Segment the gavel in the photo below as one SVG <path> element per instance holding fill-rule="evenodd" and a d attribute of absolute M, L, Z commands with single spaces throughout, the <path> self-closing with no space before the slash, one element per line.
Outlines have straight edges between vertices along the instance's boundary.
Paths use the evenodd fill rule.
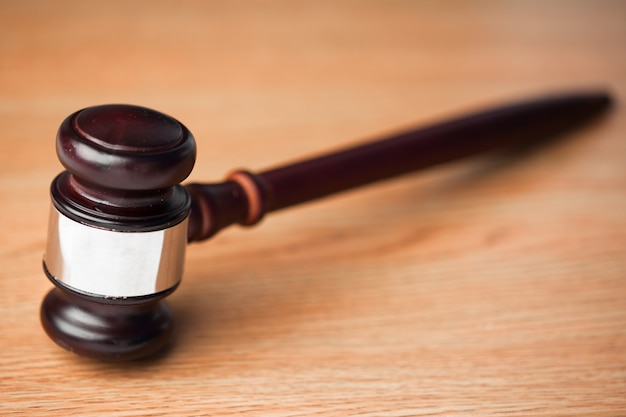
<path fill-rule="evenodd" d="M 152 354 L 166 345 L 171 337 L 174 317 L 165 299 L 182 281 L 186 243 L 207 239 L 231 224 L 250 226 L 258 223 L 266 214 L 356 187 L 463 158 L 531 142 L 540 142 L 564 133 L 602 114 L 612 103 L 610 95 L 603 91 L 582 91 L 547 96 L 488 109 L 350 148 L 265 171 L 257 174 L 243 170 L 232 172 L 222 183 L 181 185 L 191 172 L 195 162 L 196 146 L 192 133 L 179 121 L 160 112 L 139 106 L 116 104 L 85 108 L 68 116 L 59 127 L 56 144 L 57 155 L 66 170 L 53 179 L 50 190 L 52 205 L 50 213 L 47 246 L 43 262 L 44 273 L 54 285 L 42 302 L 40 319 L 43 327 L 52 340 L 62 347 L 79 355 L 106 360 L 133 360 Z"/>

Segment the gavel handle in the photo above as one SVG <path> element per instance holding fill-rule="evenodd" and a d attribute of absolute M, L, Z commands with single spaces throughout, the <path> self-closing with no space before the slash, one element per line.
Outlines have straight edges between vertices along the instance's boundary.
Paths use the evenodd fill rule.
<path fill-rule="evenodd" d="M 204 240 L 230 224 L 237 223 L 247 225 L 255 224 L 267 213 L 323 197 L 352 188 L 455 160 L 512 146 L 516 144 L 540 142 L 579 126 L 597 116 L 610 107 L 612 100 L 606 92 L 575 92 L 512 104 L 468 115 L 415 130 L 400 133 L 390 137 L 254 174 L 241 170 L 230 175 L 225 182 L 217 184 L 190 184 L 186 186 L 192 198 L 192 207 L 189 222 L 189 241 Z"/>

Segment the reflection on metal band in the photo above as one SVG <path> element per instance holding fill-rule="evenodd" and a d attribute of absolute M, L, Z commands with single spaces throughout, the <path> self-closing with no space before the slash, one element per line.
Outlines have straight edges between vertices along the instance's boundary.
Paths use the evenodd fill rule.
<path fill-rule="evenodd" d="M 52 207 L 50 217 L 48 241 L 44 262 L 48 274 L 55 280 L 79 292 L 105 297 L 125 298 L 149 295 L 167 290 L 177 285 L 182 276 L 187 236 L 187 220 L 163 230 L 146 232 L 124 232 L 101 229 L 88 226 L 70 219 Z"/>

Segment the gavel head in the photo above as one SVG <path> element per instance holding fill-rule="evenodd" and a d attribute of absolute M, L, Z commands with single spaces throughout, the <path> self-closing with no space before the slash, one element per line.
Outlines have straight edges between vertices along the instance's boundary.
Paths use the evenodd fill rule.
<path fill-rule="evenodd" d="M 135 359 L 152 353 L 165 345 L 172 330 L 172 315 L 163 298 L 175 290 L 182 276 L 190 201 L 188 193 L 180 184 L 191 172 L 195 159 L 195 140 L 186 127 L 171 117 L 146 108 L 126 105 L 106 105 L 84 109 L 69 116 L 59 128 L 56 145 L 58 157 L 67 170 L 55 178 L 51 186 L 52 203 L 47 247 L 44 259 L 44 271 L 55 286 L 46 296 L 41 306 L 41 322 L 48 335 L 60 346 L 84 356 L 110 360 Z"/>

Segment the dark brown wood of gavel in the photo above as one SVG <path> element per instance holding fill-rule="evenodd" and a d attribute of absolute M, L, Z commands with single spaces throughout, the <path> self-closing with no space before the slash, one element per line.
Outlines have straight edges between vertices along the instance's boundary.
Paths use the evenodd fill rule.
<path fill-rule="evenodd" d="M 230 224 L 254 225 L 268 213 L 356 187 L 447 162 L 528 142 L 541 142 L 589 121 L 611 107 L 608 93 L 595 91 L 561 94 L 491 109 L 344 150 L 255 174 L 247 171 L 233 172 L 223 183 L 179 185 L 190 173 L 195 162 L 196 144 L 190 131 L 178 121 L 154 110 L 131 105 L 106 105 L 87 108 L 70 115 L 60 126 L 56 144 L 58 157 L 67 170 L 56 177 L 51 186 L 52 203 L 47 246 L 43 264 L 46 275 L 55 286 L 46 296 L 41 306 L 41 322 L 48 335 L 59 345 L 80 355 L 107 360 L 130 360 L 151 354 L 168 343 L 172 328 L 172 314 L 164 298 L 175 290 L 182 277 L 186 242 L 204 240 Z"/>

